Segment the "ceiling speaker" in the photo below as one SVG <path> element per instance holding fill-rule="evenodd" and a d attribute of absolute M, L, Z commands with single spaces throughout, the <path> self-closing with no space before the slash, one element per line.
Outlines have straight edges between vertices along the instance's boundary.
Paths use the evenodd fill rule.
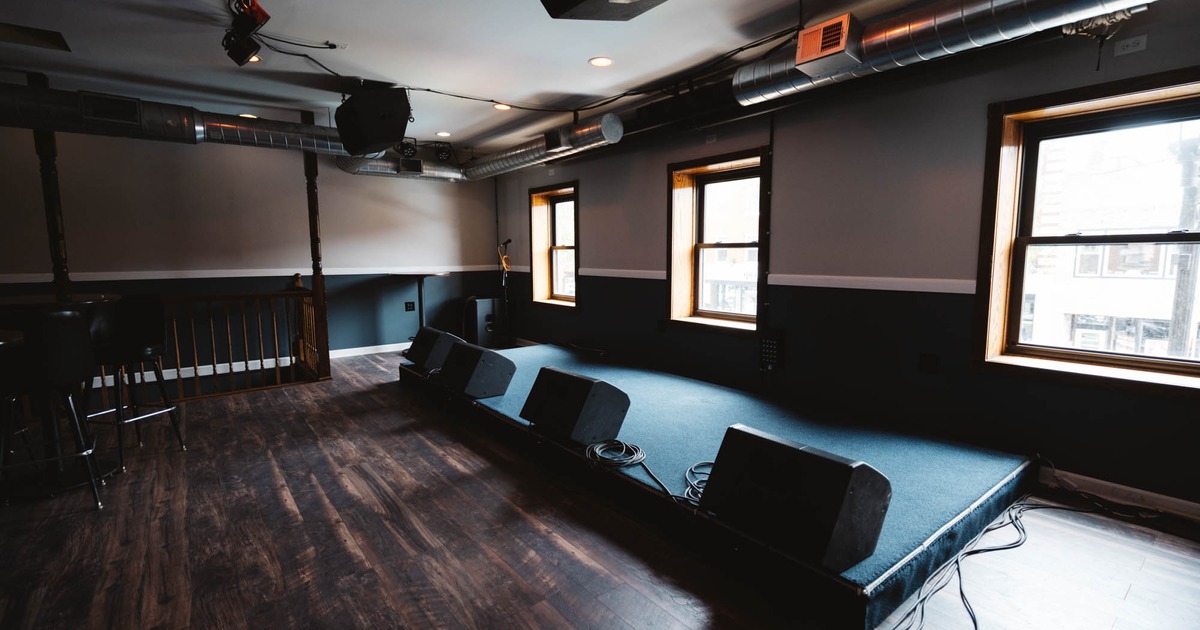
<path fill-rule="evenodd" d="M 667 0 L 541 0 L 544 7 L 552 18 L 559 19 L 593 20 L 610 21 L 627 21 L 661 4 Z"/>
<path fill-rule="evenodd" d="M 406 89 L 401 88 L 363 90 L 354 93 L 335 110 L 335 120 L 339 137 L 346 151 L 352 155 L 361 155 L 382 152 L 402 141 L 411 115 L 411 110 Z"/>

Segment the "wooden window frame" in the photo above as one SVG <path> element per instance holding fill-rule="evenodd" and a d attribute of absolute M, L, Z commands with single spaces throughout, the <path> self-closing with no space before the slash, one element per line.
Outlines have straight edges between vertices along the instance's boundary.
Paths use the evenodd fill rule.
<path fill-rule="evenodd" d="M 708 184 L 746 179 L 756 178 L 760 179 L 760 191 L 762 184 L 761 165 L 734 170 L 696 175 L 694 184 L 696 190 L 694 247 L 692 265 L 692 300 L 691 311 L 693 317 L 709 318 L 752 323 L 756 322 L 757 316 L 702 309 L 700 305 L 701 291 L 701 260 L 704 249 L 725 249 L 748 248 L 759 249 L 759 241 L 731 243 L 717 243 L 704 240 L 705 210 L 705 189 Z"/>
<path fill-rule="evenodd" d="M 555 251 L 571 251 L 575 253 L 574 260 L 574 269 L 571 270 L 577 281 L 578 275 L 578 254 L 576 245 L 557 245 L 558 223 L 556 209 L 557 204 L 567 201 L 573 201 L 572 220 L 574 224 L 575 242 L 578 243 L 578 194 L 572 189 L 571 193 L 547 195 L 548 210 L 549 214 L 548 221 L 550 231 L 549 240 L 550 245 L 547 250 L 550 294 L 552 300 L 575 302 L 576 296 L 572 295 L 556 293 L 554 279 L 556 274 Z"/>
<path fill-rule="evenodd" d="M 668 321 L 752 331 L 756 330 L 765 312 L 769 251 L 771 147 L 767 146 L 668 165 L 668 282 L 669 288 Z M 756 314 L 752 316 L 708 311 L 697 311 L 697 286 L 699 271 L 699 251 L 698 240 L 700 227 L 698 207 L 702 183 L 717 178 L 737 179 L 755 176 L 760 178 L 759 201 L 757 299 Z"/>
<path fill-rule="evenodd" d="M 532 189 L 528 190 L 529 198 L 530 224 L 531 298 L 534 303 L 565 307 L 575 307 L 578 293 L 578 284 L 575 296 L 553 293 L 553 281 L 554 221 L 554 199 L 574 198 L 575 245 L 571 248 L 576 252 L 574 273 L 578 283 L 580 236 L 579 231 L 579 186 L 577 180 Z"/>
<path fill-rule="evenodd" d="M 1195 361 L 1036 345 L 1020 342 L 1020 335 L 1025 259 L 1030 247 L 1042 245 L 1108 245 L 1129 243 L 1200 244 L 1200 233 L 1141 233 L 1117 235 L 1032 235 L 1038 142 L 1046 138 L 1063 137 L 1181 118 L 1194 118 L 1200 110 L 1200 83 L 1194 68 L 1019 100 L 993 104 L 989 109 L 988 166 L 983 221 L 981 232 L 977 310 L 980 314 L 979 332 L 984 363 L 1055 371 L 1091 378 L 1116 379 L 1151 384 L 1200 388 L 1200 366 Z"/>

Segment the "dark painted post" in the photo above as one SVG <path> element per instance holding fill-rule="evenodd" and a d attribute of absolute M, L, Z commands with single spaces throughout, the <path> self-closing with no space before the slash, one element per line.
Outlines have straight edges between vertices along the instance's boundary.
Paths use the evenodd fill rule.
<path fill-rule="evenodd" d="M 315 345 L 318 353 L 317 373 L 319 378 L 327 378 L 331 377 L 326 293 L 321 250 L 318 192 L 316 180 L 318 173 L 317 154 L 306 150 L 303 154 L 306 180 L 311 254 L 313 267 L 312 280 L 313 303 L 316 333 Z M 305 111 L 300 113 L 303 124 L 316 124 L 313 112 Z"/>
<path fill-rule="evenodd" d="M 58 173 L 56 163 L 57 153 L 55 132 L 49 129 L 33 129 L 36 153 L 39 157 L 45 215 L 53 274 L 53 286 L 59 299 L 66 300 L 70 293 L 70 284 Z M 28 86 L 36 88 L 48 88 L 48 79 L 43 73 L 28 73 L 27 78 Z"/>

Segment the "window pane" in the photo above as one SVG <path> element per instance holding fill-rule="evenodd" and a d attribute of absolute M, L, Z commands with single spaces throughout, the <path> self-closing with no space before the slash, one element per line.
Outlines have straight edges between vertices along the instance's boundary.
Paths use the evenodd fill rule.
<path fill-rule="evenodd" d="M 759 193 L 760 179 L 756 177 L 743 179 L 706 183 L 703 188 L 703 222 L 701 242 L 712 243 L 743 243 L 758 242 L 759 206 Z"/>
<path fill-rule="evenodd" d="M 1093 133 L 1040 141 L 1038 157 L 1033 235 L 1160 233 L 1181 229 L 1195 230 L 1196 225 L 1183 225 L 1181 209 L 1184 200 L 1183 167 L 1186 141 L 1200 138 L 1200 120 L 1191 120 Z"/>
<path fill-rule="evenodd" d="M 552 293 L 556 295 L 575 296 L 575 250 L 552 250 Z"/>
<path fill-rule="evenodd" d="M 554 246 L 575 246 L 575 220 L 574 216 L 575 204 L 573 200 L 558 202 L 554 204 Z"/>
<path fill-rule="evenodd" d="M 1196 255 L 1200 253 L 1200 246 L 1193 244 L 1138 244 L 1105 245 L 1105 258 L 1100 274 L 1080 273 L 1081 262 L 1096 250 L 1096 246 L 1032 246 L 1027 253 L 1019 341 L 1023 343 L 1152 357 L 1200 360 L 1197 338 L 1200 333 L 1200 295 L 1197 285 Z"/>
<path fill-rule="evenodd" d="M 707 248 L 701 249 L 697 306 L 702 310 L 735 314 L 756 315 L 757 287 L 757 248 L 742 248 Z"/>

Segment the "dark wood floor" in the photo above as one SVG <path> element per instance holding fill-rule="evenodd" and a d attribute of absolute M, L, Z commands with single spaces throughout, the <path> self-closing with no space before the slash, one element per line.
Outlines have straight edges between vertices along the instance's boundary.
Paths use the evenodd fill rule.
<path fill-rule="evenodd" d="M 620 492 L 594 492 L 596 485 L 502 436 L 482 418 L 397 381 L 398 356 L 386 354 L 336 360 L 331 381 L 188 402 L 184 413 L 189 450 L 181 453 L 164 419 L 147 424 L 144 447 L 132 451 L 127 472 L 114 476 L 102 490 L 105 508 L 97 513 L 87 490 L 72 491 L 48 500 L 14 502 L 0 510 L 0 628 L 809 628 L 821 602 L 801 591 L 786 593 L 787 575 L 770 575 L 782 565 L 764 564 L 761 571 L 733 570 L 667 521 L 642 518 L 636 503 L 623 504 Z M 1097 515 L 1035 510 L 1025 516 L 1030 541 L 1018 549 L 974 556 L 963 563 L 966 589 L 983 628 L 1200 628 L 1200 544 Z M 928 604 L 926 628 L 971 628 L 954 582 Z M 984 545 L 1014 538 L 1010 528 L 985 537 Z M 880 627 L 891 628 L 902 619 L 899 611 Z"/>

